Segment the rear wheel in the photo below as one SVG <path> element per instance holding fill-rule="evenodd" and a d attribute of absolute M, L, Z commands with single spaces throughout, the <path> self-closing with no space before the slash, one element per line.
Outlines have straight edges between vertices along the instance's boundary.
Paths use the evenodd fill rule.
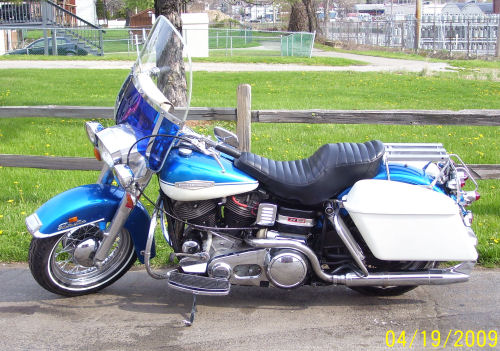
<path fill-rule="evenodd" d="M 100 269 L 93 265 L 94 248 L 98 247 L 103 237 L 102 231 L 95 225 L 87 225 L 72 231 L 69 231 L 61 235 L 40 239 L 34 238 L 31 243 L 29 253 L 29 266 L 35 280 L 44 288 L 54 293 L 67 296 L 76 296 L 95 292 L 111 284 L 127 272 L 136 259 L 133 243 L 127 230 L 123 228 L 117 236 L 108 256 L 103 262 Z"/>
<path fill-rule="evenodd" d="M 369 271 L 371 272 L 396 271 L 410 271 L 423 270 L 437 267 L 437 262 L 425 262 L 419 261 L 417 262 L 393 262 L 382 264 L 378 267 L 372 267 Z M 394 296 L 401 295 L 418 287 L 419 286 L 365 286 L 363 287 L 349 287 L 353 290 L 365 295 L 376 296 Z"/>

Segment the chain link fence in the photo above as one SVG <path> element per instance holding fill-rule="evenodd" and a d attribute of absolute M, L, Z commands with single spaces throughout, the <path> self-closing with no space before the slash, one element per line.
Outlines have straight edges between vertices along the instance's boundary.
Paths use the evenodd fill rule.
<path fill-rule="evenodd" d="M 349 45 L 381 46 L 390 48 L 413 49 L 417 48 L 434 52 L 445 51 L 452 55 L 456 53 L 464 54 L 468 56 L 480 56 L 495 55 L 498 41 L 500 16 L 496 15 L 484 16 L 443 15 L 439 16 L 423 15 L 420 25 L 420 39 L 417 47 L 415 40 L 417 22 L 414 17 L 399 21 L 389 20 L 382 20 L 362 22 L 345 21 L 341 20 L 329 23 L 323 28 L 323 33 L 328 40 Z"/>
<path fill-rule="evenodd" d="M 209 56 L 294 56 L 311 57 L 315 33 L 298 33 L 244 29 L 209 28 L 208 33 Z M 4 34 L 2 30 L 8 31 L 8 42 L 4 43 L 4 51 L 0 50 L 0 54 L 10 52 L 22 48 L 27 48 L 22 53 L 30 55 L 43 55 L 44 51 L 37 46 L 44 47 L 36 42 L 48 35 L 49 42 L 52 37 L 61 38 L 65 29 L 49 28 L 44 32 L 43 28 L 9 26 L 7 29 L 0 26 L 0 34 Z M 136 45 L 140 48 L 149 34 L 150 28 L 107 28 L 103 33 L 103 49 L 104 55 L 115 54 L 126 54 L 134 59 L 137 50 Z M 82 50 L 76 52 L 77 56 L 88 53 L 82 45 Z M 69 52 L 61 51 L 62 45 L 57 51 L 59 55 L 69 54 Z M 185 35 L 189 38 L 189 29 L 185 29 Z"/>

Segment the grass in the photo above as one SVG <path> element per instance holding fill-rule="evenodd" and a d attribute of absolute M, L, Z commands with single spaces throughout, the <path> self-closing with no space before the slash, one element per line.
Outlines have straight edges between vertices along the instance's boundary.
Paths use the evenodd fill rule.
<path fill-rule="evenodd" d="M 362 65 L 366 65 L 366 63 L 361 61 L 339 58 L 321 57 L 283 57 L 275 56 L 277 57 L 268 56 L 270 57 L 262 56 L 237 56 L 239 52 L 236 52 L 236 55 L 230 56 L 213 56 L 206 58 L 193 58 L 193 62 L 206 62 L 229 63 L 255 63 L 278 64 L 295 64 L 317 66 L 341 66 Z"/>
<path fill-rule="evenodd" d="M 217 72 L 194 72 L 193 106 L 233 107 L 236 103 L 236 87 L 242 83 L 252 84 L 252 109 L 306 109 L 310 108 L 325 109 L 444 109 L 452 110 L 473 109 L 500 109 L 500 87 L 497 82 L 464 79 L 457 73 L 445 73 L 429 77 L 416 74 L 388 74 L 373 72 L 358 73 L 352 72 L 241 72 L 237 73 Z M 32 69 L 16 69 L 12 70 L 0 70 L 0 106 L 17 105 L 79 105 L 114 106 L 115 95 L 129 71 L 125 70 L 82 70 L 60 69 L 54 70 Z"/>
<path fill-rule="evenodd" d="M 377 139 L 387 142 L 442 142 L 448 151 L 458 154 L 468 163 L 500 164 L 500 127 L 432 126 L 351 125 L 317 124 L 285 124 L 253 123 L 252 128 L 253 151 L 266 157 L 283 160 L 308 157 L 322 144 L 336 142 L 362 142 L 373 139 Z M 12 154 L 59 156 L 94 157 L 83 128 L 83 121 L 70 119 L 32 118 L 0 118 L 0 153 Z M 111 125 L 113 120 L 102 120 L 103 126 Z M 205 130 L 203 134 L 211 134 L 211 130 Z"/>

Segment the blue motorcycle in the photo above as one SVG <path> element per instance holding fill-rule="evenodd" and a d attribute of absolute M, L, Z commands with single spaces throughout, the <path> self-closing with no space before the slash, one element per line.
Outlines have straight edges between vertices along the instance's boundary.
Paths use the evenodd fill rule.
<path fill-rule="evenodd" d="M 446 284 L 466 281 L 477 258 L 476 237 L 471 228 L 472 213 L 465 208 L 478 198 L 477 185 L 466 166 L 457 155 L 449 155 L 441 144 L 398 144 L 370 141 L 363 143 L 335 143 L 323 145 L 309 158 L 291 161 L 274 161 L 249 152 L 239 152 L 237 136 L 223 128 L 215 127 L 216 141 L 196 133 L 185 125 L 189 107 L 189 94 L 184 104 L 168 99 L 177 72 L 187 75 L 187 92 L 190 80 L 189 58 L 185 69 L 177 69 L 182 61 L 182 37 L 167 19 L 160 16 L 118 95 L 115 111 L 116 125 L 106 128 L 96 122 L 86 122 L 86 132 L 103 167 L 97 182 L 72 189 L 54 197 L 25 219 L 33 238 L 29 253 L 29 266 L 34 277 L 41 286 L 56 294 L 74 296 L 98 291 L 120 278 L 138 259 L 154 279 L 166 279 L 169 287 L 198 295 L 227 295 L 232 284 L 290 289 L 306 285 L 345 285 L 362 293 L 382 295 L 397 295 L 424 284 Z M 157 225 L 161 226 L 164 238 L 174 251 L 169 271 L 154 270 L 149 262 L 155 255 L 155 232 Z M 150 201 L 143 192 L 155 174 L 159 182 L 159 194 L 151 216 L 139 199 Z M 456 266 L 438 269 L 438 263 L 458 261 Z M 476 190 L 464 191 L 466 179 L 476 184 Z"/>

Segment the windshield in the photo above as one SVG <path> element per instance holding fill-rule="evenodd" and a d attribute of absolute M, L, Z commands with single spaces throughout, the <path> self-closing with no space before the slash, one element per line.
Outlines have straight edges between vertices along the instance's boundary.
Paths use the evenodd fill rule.
<path fill-rule="evenodd" d="M 166 136 L 175 136 L 182 127 L 187 117 L 190 103 L 191 91 L 191 60 L 184 48 L 184 42 L 180 34 L 170 22 L 164 17 L 160 16 L 153 27 L 129 75 L 125 81 L 118 95 L 115 107 L 115 118 L 117 124 L 126 124 L 130 126 L 138 139 L 145 138 L 137 143 L 137 150 L 148 159 L 148 167 L 155 171 L 159 171 L 174 139 Z M 185 63 L 182 56 L 186 57 Z"/>

